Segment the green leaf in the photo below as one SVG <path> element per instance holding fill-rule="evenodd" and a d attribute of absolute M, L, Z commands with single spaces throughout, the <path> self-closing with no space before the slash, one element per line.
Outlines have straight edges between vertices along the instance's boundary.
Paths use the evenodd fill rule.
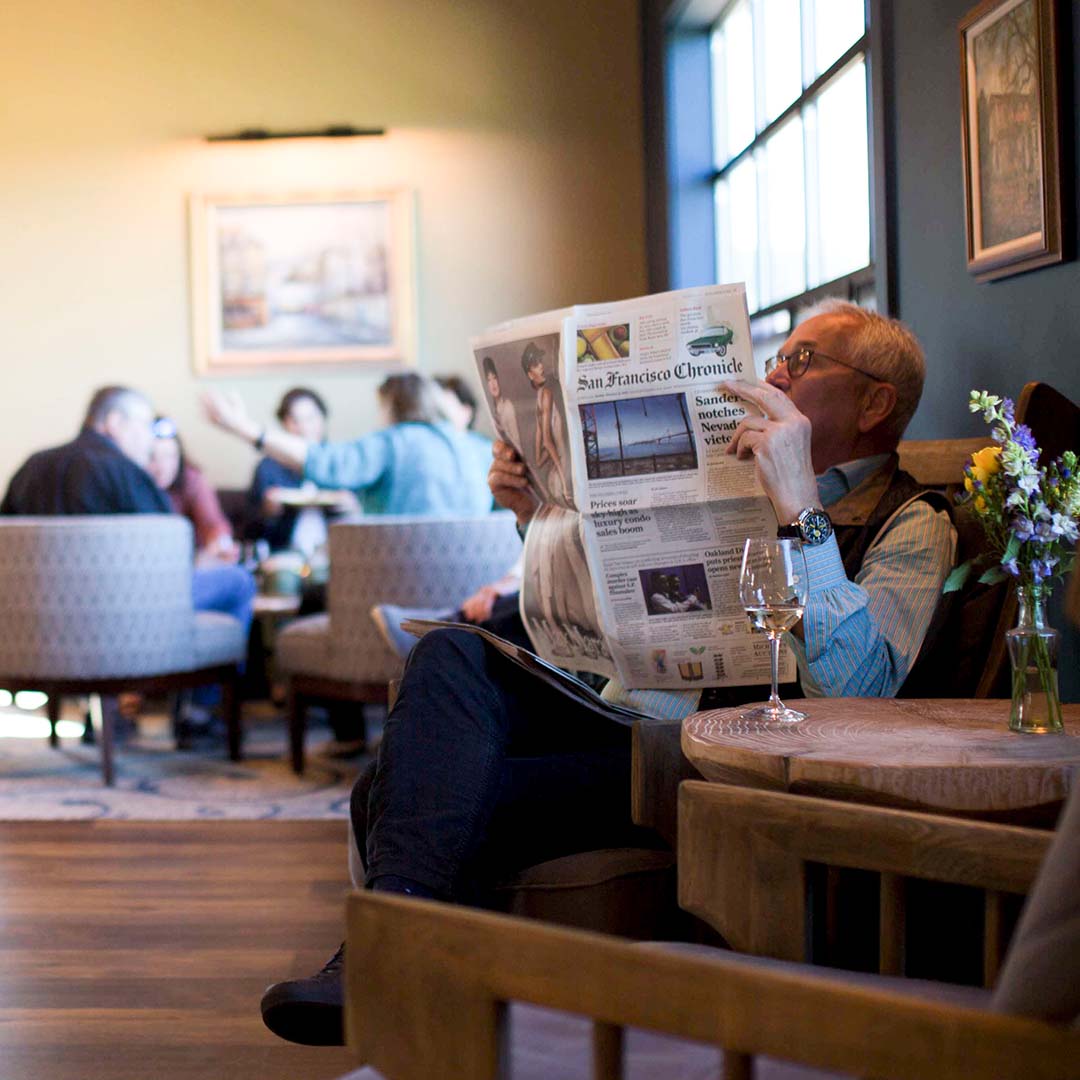
<path fill-rule="evenodd" d="M 969 560 L 957 566 L 948 576 L 943 586 L 943 593 L 947 594 L 952 592 L 959 591 L 967 581 L 972 571 L 973 565 L 973 561 Z"/>
<path fill-rule="evenodd" d="M 1002 563 L 1007 562 L 1017 557 L 1020 551 L 1021 543 L 1015 533 L 1010 533 L 1008 542 L 1005 550 L 1000 560 Z"/>
<path fill-rule="evenodd" d="M 993 566 L 988 569 L 978 578 L 978 582 L 982 584 L 993 585 L 1010 580 L 1010 576 L 999 566 Z"/>

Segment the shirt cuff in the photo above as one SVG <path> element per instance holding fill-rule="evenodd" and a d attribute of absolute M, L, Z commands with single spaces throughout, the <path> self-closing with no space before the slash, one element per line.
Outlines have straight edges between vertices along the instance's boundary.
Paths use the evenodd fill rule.
<path fill-rule="evenodd" d="M 809 582 L 809 595 L 815 595 L 849 581 L 839 550 L 836 538 L 834 533 L 824 544 L 813 546 L 802 546 L 807 567 Z"/>

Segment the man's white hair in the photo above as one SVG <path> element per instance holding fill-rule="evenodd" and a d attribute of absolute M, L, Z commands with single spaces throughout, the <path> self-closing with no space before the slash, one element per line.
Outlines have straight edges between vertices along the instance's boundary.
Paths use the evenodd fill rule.
<path fill-rule="evenodd" d="M 925 379 L 926 366 L 923 349 L 913 333 L 901 322 L 849 302 L 828 298 L 814 305 L 802 314 L 800 322 L 819 315 L 833 316 L 844 323 L 845 354 L 840 357 L 875 378 L 893 384 L 897 393 L 896 405 L 884 424 L 898 442 L 918 406 Z"/>

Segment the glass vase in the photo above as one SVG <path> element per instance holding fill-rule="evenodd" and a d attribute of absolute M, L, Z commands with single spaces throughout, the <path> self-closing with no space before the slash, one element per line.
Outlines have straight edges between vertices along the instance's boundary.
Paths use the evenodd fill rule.
<path fill-rule="evenodd" d="M 1050 733 L 1063 731 L 1057 668 L 1058 632 L 1045 624 L 1044 606 L 1046 598 L 1040 586 L 1026 585 L 1017 588 L 1018 618 L 1016 627 L 1005 634 L 1012 667 L 1012 693 L 1009 726 L 1011 730 L 1027 733 Z"/>

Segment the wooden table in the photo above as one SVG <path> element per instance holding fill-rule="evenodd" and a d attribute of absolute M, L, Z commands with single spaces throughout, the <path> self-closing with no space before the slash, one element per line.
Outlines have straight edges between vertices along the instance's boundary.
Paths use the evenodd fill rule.
<path fill-rule="evenodd" d="M 796 724 L 771 725 L 742 721 L 739 708 L 693 714 L 682 725 L 682 748 L 687 758 L 707 779 L 733 784 L 942 813 L 1027 823 L 1051 824 L 1080 766 L 1080 705 L 1064 705 L 1066 733 L 1058 735 L 1015 734 L 1007 728 L 1009 703 L 1001 700 L 835 699 L 800 701 L 808 718 Z"/>
<path fill-rule="evenodd" d="M 739 707 L 695 714 L 683 721 L 681 738 L 683 753 L 706 780 L 739 787 L 1051 828 L 1080 766 L 1080 705 L 1066 706 L 1064 735 L 1025 735 L 1008 731 L 1009 702 L 1000 700 L 849 699 L 800 700 L 808 719 L 795 724 L 763 724 L 741 720 Z M 679 845 L 680 904 L 711 924 L 735 947 L 774 956 L 802 956 L 843 966 L 872 968 L 876 952 L 883 971 L 904 972 L 908 932 L 921 942 L 914 973 L 961 981 L 992 980 L 1019 908 L 1002 884 L 984 894 L 921 886 L 920 901 L 913 903 L 905 871 L 881 872 L 879 882 L 832 867 L 814 874 L 802 854 L 785 852 L 756 822 L 751 801 L 749 814 L 722 813 L 685 819 Z M 929 821 L 912 825 L 911 851 L 942 848 Z M 950 854 L 954 863 L 977 860 L 964 843 Z M 865 856 L 880 856 L 873 838 L 866 836 Z M 838 862 L 837 867 L 874 866 L 871 862 Z M 982 968 L 962 958 L 976 956 L 982 946 Z M 752 882 L 760 879 L 755 900 Z"/>

